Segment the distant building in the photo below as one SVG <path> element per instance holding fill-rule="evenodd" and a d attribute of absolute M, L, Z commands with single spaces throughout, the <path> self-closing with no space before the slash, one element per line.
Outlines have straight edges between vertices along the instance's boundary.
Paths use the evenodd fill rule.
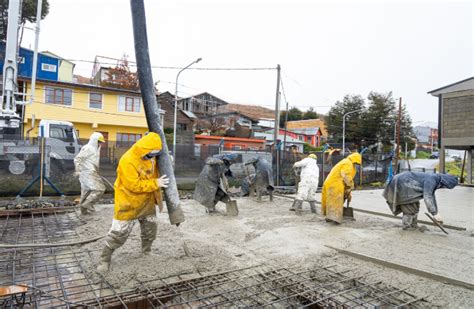
<path fill-rule="evenodd" d="M 160 106 L 161 109 L 165 111 L 164 122 L 164 128 L 174 128 L 174 102 L 175 98 L 174 95 L 167 91 L 157 95 L 157 102 Z M 193 127 L 195 123 L 196 118 L 189 115 L 185 112 L 178 108 L 177 119 L 177 132 L 186 131 L 193 132 Z"/>
<path fill-rule="evenodd" d="M 324 120 L 320 119 L 310 119 L 306 120 L 288 121 L 287 124 L 287 129 L 294 132 L 303 134 L 308 135 L 312 135 L 313 137 L 309 143 L 313 146 L 317 147 L 327 141 L 328 133 L 325 124 Z"/>
<path fill-rule="evenodd" d="M 51 81 L 59 81 L 59 74 L 60 60 L 57 56 L 53 56 L 49 54 L 38 53 L 37 74 L 37 79 Z M 18 78 L 27 78 L 31 79 L 32 75 L 33 60 L 33 56 L 34 52 L 32 50 L 21 47 L 19 49 L 19 58 L 17 72 Z M 2 41 L 0 44 L 0 74 L 3 74 L 3 69 L 5 58 L 5 53 L 6 43 Z M 19 81 L 18 89 L 24 89 L 22 82 L 23 81 Z"/>
<path fill-rule="evenodd" d="M 265 150 L 265 140 L 261 139 L 239 138 L 232 137 L 214 136 L 199 135 L 195 135 L 195 143 L 201 145 L 205 146 L 212 145 L 222 145 L 225 149 L 238 150 Z"/>
<path fill-rule="evenodd" d="M 178 99 L 178 107 L 184 111 L 187 111 L 192 113 L 198 117 L 205 115 L 212 115 L 218 113 L 219 108 L 224 105 L 228 104 L 227 102 L 217 97 L 206 92 L 199 94 L 190 97 Z"/>
<path fill-rule="evenodd" d="M 455 149 L 467 151 L 467 179 L 468 183 L 473 184 L 473 167 L 474 131 L 474 77 L 469 78 L 428 92 L 428 93 L 438 98 L 438 123 L 440 151 L 439 155 L 440 165 L 440 172 L 445 173 L 445 149 Z"/>
<path fill-rule="evenodd" d="M 294 133 L 289 135 L 287 131 L 286 142 L 286 150 L 296 149 L 300 153 L 304 153 L 304 145 L 306 142 L 299 137 L 301 136 L 295 137 Z M 269 148 L 274 146 L 274 129 L 270 129 L 262 132 L 254 132 L 254 137 L 261 138 L 265 139 L 266 144 Z M 284 130 L 281 129 L 277 137 L 277 142 L 284 144 L 285 137 Z"/>
<path fill-rule="evenodd" d="M 434 147 L 438 148 L 438 129 L 427 126 L 416 126 L 413 128 L 417 139 L 417 147 L 425 148 L 429 148 L 432 152 Z"/>
<path fill-rule="evenodd" d="M 46 55 L 59 59 L 59 64 L 58 79 L 59 81 L 68 82 L 73 82 L 74 80 L 73 73 L 75 65 L 74 63 L 55 54 L 49 51 L 43 51 L 41 54 Z"/>
<path fill-rule="evenodd" d="M 257 105 L 229 103 L 229 104 L 220 107 L 220 112 L 237 112 L 242 115 L 257 121 L 257 123 L 253 123 L 253 130 L 265 130 L 270 128 L 274 128 L 274 124 L 275 114 L 274 110 Z"/>

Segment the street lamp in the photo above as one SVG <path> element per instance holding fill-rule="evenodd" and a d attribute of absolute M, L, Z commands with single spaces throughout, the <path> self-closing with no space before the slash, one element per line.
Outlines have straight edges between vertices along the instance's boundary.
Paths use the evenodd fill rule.
<path fill-rule="evenodd" d="M 342 152 L 343 158 L 345 155 L 345 117 L 350 114 L 362 111 L 365 109 L 357 109 L 359 110 L 352 111 L 344 114 L 343 117 L 343 137 L 342 148 Z"/>
<path fill-rule="evenodd" d="M 199 58 L 194 61 L 179 71 L 176 77 L 175 92 L 174 116 L 173 135 L 173 158 L 174 156 L 173 164 L 173 168 L 175 167 L 176 157 L 176 141 L 177 121 L 177 113 L 178 107 L 177 109 L 178 101 L 178 79 L 180 74 L 185 70 L 194 64 L 199 63 L 202 59 L 203 58 Z"/>

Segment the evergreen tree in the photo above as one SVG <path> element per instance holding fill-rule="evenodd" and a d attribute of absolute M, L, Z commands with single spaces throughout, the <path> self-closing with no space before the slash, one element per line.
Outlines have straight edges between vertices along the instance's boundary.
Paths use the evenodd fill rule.
<path fill-rule="evenodd" d="M 343 120 L 343 115 L 349 112 L 359 110 L 365 108 L 365 102 L 361 95 L 346 95 L 342 101 L 337 101 L 334 106 L 330 109 L 326 118 L 326 125 L 330 138 L 331 142 L 342 142 Z M 346 116 L 346 125 L 345 138 L 346 142 L 352 142 L 359 144 L 363 137 L 361 134 L 361 122 L 363 111 L 358 112 Z"/>
<path fill-rule="evenodd" d="M 27 21 L 32 23 L 36 22 L 37 0 L 22 0 L 21 17 L 21 26 L 23 26 Z M 9 0 L 0 0 L 0 13 L 1 11 L 0 20 L 0 40 L 6 40 L 8 21 L 8 12 Z M 48 0 L 43 0 L 42 4 L 42 8 L 41 19 L 44 19 L 48 15 L 49 11 L 49 5 Z M 20 38 L 20 42 L 21 44 L 21 39 L 24 27 L 22 27 Z"/>
<path fill-rule="evenodd" d="M 288 110 L 288 121 L 302 120 L 303 118 L 303 112 L 299 109 L 297 107 L 293 107 Z M 283 128 L 284 128 L 285 124 L 285 119 L 286 111 L 282 111 L 281 113 L 280 111 L 280 127 Z"/>
<path fill-rule="evenodd" d="M 396 117 L 396 109 L 395 100 L 393 97 L 391 92 L 384 94 L 385 93 L 370 92 L 368 96 L 368 107 L 362 118 L 361 135 L 367 142 L 367 144 L 373 144 L 379 141 L 385 144 L 390 144 L 394 139 L 394 132 Z"/>
<path fill-rule="evenodd" d="M 312 108 L 314 107 L 310 107 L 303 115 L 303 118 L 304 120 L 309 119 L 318 119 L 318 115 L 316 111 Z"/>

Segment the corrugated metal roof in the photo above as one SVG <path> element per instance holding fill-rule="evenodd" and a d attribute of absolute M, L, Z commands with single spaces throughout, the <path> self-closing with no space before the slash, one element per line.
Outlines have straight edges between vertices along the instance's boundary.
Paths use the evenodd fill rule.
<path fill-rule="evenodd" d="M 181 110 L 184 114 L 190 118 L 197 119 L 197 117 L 193 112 L 189 111 Z"/>

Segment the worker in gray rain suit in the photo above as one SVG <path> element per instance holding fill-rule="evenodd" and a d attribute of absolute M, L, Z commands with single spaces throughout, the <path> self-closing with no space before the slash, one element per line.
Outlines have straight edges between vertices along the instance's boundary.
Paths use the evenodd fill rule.
<path fill-rule="evenodd" d="M 310 205 L 311 211 L 312 213 L 316 213 L 316 193 L 319 181 L 319 169 L 317 163 L 317 158 L 315 154 L 310 154 L 309 156 L 299 161 L 294 164 L 293 168 L 301 168 L 300 177 L 300 182 L 299 182 L 296 196 L 290 211 L 294 211 L 298 214 L 302 214 L 302 209 L 303 201 L 307 201 Z"/>
<path fill-rule="evenodd" d="M 395 216 L 403 212 L 402 221 L 402 228 L 405 230 L 412 230 L 418 228 L 417 220 L 420 204 L 419 200 L 423 199 L 427 208 L 428 212 L 432 214 L 435 220 L 442 224 L 443 220 L 439 213 L 435 195 L 436 189 L 444 188 L 453 189 L 458 183 L 457 178 L 451 175 L 443 174 L 432 174 L 417 172 L 404 172 L 394 176 L 391 180 L 386 183 L 383 195 L 392 212 Z"/>
<path fill-rule="evenodd" d="M 228 194 L 228 182 L 226 177 L 232 177 L 230 166 L 234 163 L 237 158 L 237 154 L 223 154 L 219 155 L 216 155 L 207 159 L 206 163 L 197 180 L 193 197 L 197 201 L 206 207 L 206 212 L 210 214 L 216 212 L 216 204 L 220 201 L 224 203 L 230 203 L 231 200 Z"/>
<path fill-rule="evenodd" d="M 105 186 L 99 173 L 99 165 L 101 144 L 105 142 L 103 135 L 95 131 L 90 137 L 88 144 L 82 147 L 80 151 L 74 159 L 75 171 L 75 176 L 79 176 L 79 180 L 81 185 L 81 195 L 80 204 L 81 214 L 85 215 L 95 211 L 94 205 L 99 201 L 105 191 Z"/>
<path fill-rule="evenodd" d="M 252 189 L 251 186 L 252 184 L 255 180 L 256 174 L 254 173 L 247 175 L 243 180 L 241 184 L 241 195 L 242 197 L 246 196 L 250 196 L 251 190 Z"/>
<path fill-rule="evenodd" d="M 251 164 L 254 166 L 255 172 L 255 176 L 253 180 L 249 178 L 250 193 L 255 192 L 257 196 L 257 200 L 260 201 L 262 200 L 262 194 L 267 191 L 270 197 L 270 201 L 273 201 L 273 197 L 274 183 L 272 167 L 268 161 L 260 157 L 256 157 L 258 158 L 253 158 L 248 161 L 244 163 L 245 167 Z"/>

